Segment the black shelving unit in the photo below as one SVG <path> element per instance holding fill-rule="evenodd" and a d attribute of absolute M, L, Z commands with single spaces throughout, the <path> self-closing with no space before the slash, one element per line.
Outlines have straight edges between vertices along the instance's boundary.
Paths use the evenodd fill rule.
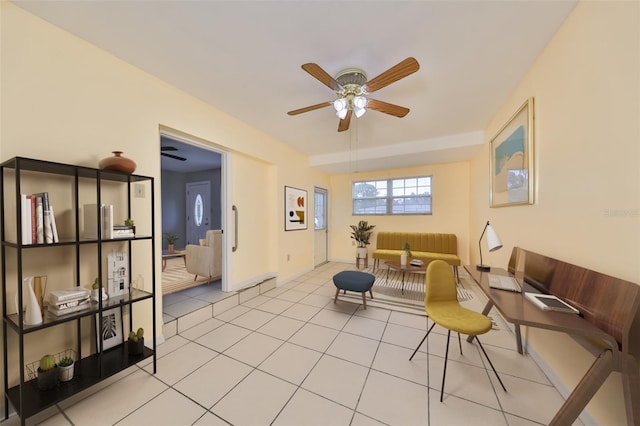
<path fill-rule="evenodd" d="M 149 357 L 153 357 L 153 371 L 156 372 L 156 334 L 155 265 L 154 178 L 150 177 L 19 157 L 0 163 L 0 199 L 3 203 L 0 212 L 2 279 L 3 353 L 5 407 L 4 418 L 8 418 L 11 405 L 24 425 L 26 419 L 55 404 Z M 132 274 L 132 245 L 145 241 L 149 245 L 151 286 L 151 293 L 131 287 L 128 294 L 93 303 L 87 309 L 61 316 L 54 316 L 45 310 L 42 324 L 30 326 L 23 324 L 23 312 L 8 314 L 7 305 L 8 288 L 16 289 L 19 307 L 23 302 L 23 265 L 27 259 L 36 259 L 46 250 L 72 250 L 76 257 L 66 262 L 76 280 L 75 286 L 86 286 L 80 279 L 82 262 L 94 262 L 99 277 L 103 278 L 103 252 L 111 244 L 125 244 L 128 251 L 128 268 Z M 83 238 L 80 231 L 80 219 L 79 196 L 81 189 L 90 188 L 90 201 L 101 206 L 103 185 L 107 185 L 113 191 L 126 191 L 126 213 L 129 218 L 132 213 L 132 185 L 146 182 L 149 189 L 148 211 L 151 235 L 137 235 L 133 238 L 103 239 L 98 218 L 98 237 L 94 239 Z M 26 179 L 32 187 L 41 183 L 44 188 L 54 184 L 56 189 L 71 190 L 71 206 L 67 206 L 72 212 L 74 226 L 72 232 L 66 232 L 67 238 L 56 243 L 42 244 L 25 244 L 22 240 L 21 190 Z M 68 323 L 76 323 L 76 358 L 74 378 L 69 382 L 60 383 L 54 390 L 42 391 L 37 388 L 37 379 L 27 379 L 25 372 L 25 337 L 33 333 L 44 333 Z M 93 353 L 83 355 L 83 328 L 92 324 L 92 338 L 97 341 L 94 317 L 98 315 L 100 324 L 103 312 L 116 307 L 129 310 L 129 323 L 123 334 L 124 343 L 104 350 L 102 340 L 96 343 Z M 134 305 L 149 299 L 152 305 L 152 332 L 153 348 L 146 348 L 141 355 L 129 355 L 127 349 L 126 330 L 133 330 Z M 19 369 L 19 381 L 10 387 L 8 374 Z M 47 290 L 68 288 L 72 286 L 50 282 Z M 9 365 L 10 351 L 18 353 L 18 363 Z M 14 333 L 18 339 L 9 340 L 8 332 Z M 43 354 L 48 352 L 47 347 L 37 348 Z M 12 214 L 7 219 L 9 208 Z M 90 254 L 82 253 L 88 249 Z"/>

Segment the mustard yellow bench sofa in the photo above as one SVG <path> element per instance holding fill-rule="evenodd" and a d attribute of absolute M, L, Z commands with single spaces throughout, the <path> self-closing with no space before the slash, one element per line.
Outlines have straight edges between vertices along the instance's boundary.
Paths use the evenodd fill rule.
<path fill-rule="evenodd" d="M 426 265 L 433 260 L 443 260 L 453 267 L 457 277 L 457 267 L 461 265 L 461 260 L 457 254 L 457 238 L 455 234 L 435 233 L 391 232 L 378 232 L 376 246 L 372 256 L 374 260 L 374 269 L 379 266 L 379 260 L 399 260 L 402 253 L 404 244 L 409 243 L 412 256 L 408 261 L 415 259 L 421 259 Z"/>

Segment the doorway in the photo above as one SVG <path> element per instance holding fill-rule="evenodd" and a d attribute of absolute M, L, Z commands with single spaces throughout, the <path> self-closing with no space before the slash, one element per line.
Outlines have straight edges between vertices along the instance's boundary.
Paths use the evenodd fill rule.
<path fill-rule="evenodd" d="M 315 187 L 314 190 L 314 266 L 318 266 L 327 262 L 328 260 L 328 238 L 327 223 L 328 201 L 328 191 L 323 188 Z"/>
<path fill-rule="evenodd" d="M 160 134 L 161 174 L 160 184 L 161 204 L 162 234 L 169 232 L 179 235 L 176 248 L 184 250 L 188 244 L 199 245 L 200 240 L 205 238 L 206 230 L 222 229 L 222 249 L 220 253 L 223 271 L 220 286 L 222 291 L 229 291 L 226 276 L 226 234 L 223 229 L 225 205 L 226 159 L 227 153 L 195 138 L 161 129 Z M 167 241 L 163 240 L 163 250 Z"/>

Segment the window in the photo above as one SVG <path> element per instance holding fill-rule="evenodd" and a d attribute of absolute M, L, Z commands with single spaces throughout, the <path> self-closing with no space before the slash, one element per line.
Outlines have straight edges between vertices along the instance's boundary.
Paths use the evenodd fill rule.
<path fill-rule="evenodd" d="M 353 215 L 389 215 L 432 214 L 431 195 L 431 175 L 419 177 L 399 178 L 382 180 L 354 182 L 352 187 Z"/>

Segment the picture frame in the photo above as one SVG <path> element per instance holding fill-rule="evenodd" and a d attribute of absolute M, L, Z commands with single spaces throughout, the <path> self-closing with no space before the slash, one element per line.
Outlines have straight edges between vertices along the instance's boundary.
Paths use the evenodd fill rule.
<path fill-rule="evenodd" d="M 534 204 L 534 183 L 535 179 L 534 160 L 534 98 L 530 97 L 523 104 L 493 138 L 490 142 L 490 207 L 499 207 Z"/>
<path fill-rule="evenodd" d="M 113 251 L 108 254 L 107 259 L 107 275 L 108 291 L 109 297 L 115 297 L 129 294 L 130 288 L 129 290 L 130 285 L 128 271 L 127 253 Z"/>
<path fill-rule="evenodd" d="M 102 324 L 100 324 L 100 314 L 95 314 L 96 328 L 96 343 L 98 349 L 102 338 L 103 350 L 106 350 L 120 344 L 124 343 L 122 316 L 122 310 L 120 306 L 107 310 L 103 311 L 102 318 Z"/>
<path fill-rule="evenodd" d="M 285 192 L 284 196 L 285 204 L 284 208 L 285 218 L 285 231 L 302 230 L 307 229 L 308 216 L 307 213 L 307 191 L 293 187 L 285 186 Z"/>

